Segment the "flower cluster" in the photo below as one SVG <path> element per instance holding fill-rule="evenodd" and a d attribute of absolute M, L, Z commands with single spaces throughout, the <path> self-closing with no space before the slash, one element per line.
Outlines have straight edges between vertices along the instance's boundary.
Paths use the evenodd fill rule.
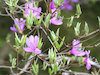
<path fill-rule="evenodd" d="M 27 36 L 26 41 L 26 45 L 29 47 L 24 47 L 24 49 L 23 47 L 24 51 L 28 52 L 32 52 L 36 54 L 40 54 L 41 52 L 42 51 L 37 48 L 39 40 L 39 37 L 37 36 L 33 37 L 32 34 L 30 37 L 29 35 L 29 39 Z M 26 17 L 32 13 L 32 16 L 38 18 L 36 19 L 40 19 L 41 7 L 37 8 L 38 7 L 33 7 L 33 3 L 25 3 L 25 10 L 24 17 L 28 18 Z M 11 29 L 11 30 L 15 32 L 18 32 L 22 34 L 25 29 L 26 28 L 24 28 L 26 24 L 26 20 L 25 20 L 22 18 L 20 18 L 20 20 L 17 18 L 15 18 L 14 21 L 14 26 L 9 28 Z"/>
<path fill-rule="evenodd" d="M 51 24 L 60 25 L 62 24 L 62 18 L 58 19 L 57 16 L 58 15 L 57 11 L 60 11 L 60 9 L 56 9 L 55 6 L 54 1 L 52 0 L 52 2 L 50 4 L 50 8 L 52 12 L 52 18 L 50 20 Z"/>
<path fill-rule="evenodd" d="M 81 44 L 79 40 L 74 40 L 72 43 L 73 48 L 71 49 L 70 53 L 76 56 L 84 56 L 85 54 L 85 52 L 81 50 Z"/>
<path fill-rule="evenodd" d="M 18 31 L 21 33 L 24 33 L 22 32 L 26 29 L 24 28 L 25 24 L 26 20 L 25 20 L 22 18 L 20 18 L 20 20 L 17 18 L 15 18 L 14 21 L 14 26 L 9 28 L 11 29 L 11 30 L 15 32 L 19 32 Z"/>
<path fill-rule="evenodd" d="M 48 8 L 48 12 L 46 13 L 42 13 L 42 8 L 37 6 L 38 5 L 38 1 L 36 6 L 35 4 L 34 4 L 28 1 L 29 2 L 25 3 L 24 10 L 25 10 L 23 15 L 24 19 L 22 18 L 19 19 L 17 18 L 14 19 L 14 26 L 9 28 L 14 32 L 18 32 L 22 35 L 22 38 L 20 39 L 18 38 L 17 33 L 15 33 L 15 37 L 16 37 L 15 39 L 16 47 L 21 47 L 21 49 L 18 49 L 23 51 L 23 53 L 28 52 L 33 52 L 35 54 L 40 54 L 42 52 L 41 49 L 43 42 L 42 44 L 42 39 L 40 39 L 37 35 L 34 36 L 30 33 L 37 30 L 36 34 L 38 34 L 40 36 L 41 36 L 40 31 L 43 31 L 52 45 L 53 48 L 50 49 L 48 55 L 49 58 L 47 59 L 43 59 L 47 61 L 50 60 L 50 63 L 47 64 L 49 64 L 52 66 L 51 64 L 56 62 L 59 55 L 57 55 L 58 52 L 62 52 L 60 51 L 57 52 L 57 50 L 60 50 L 62 46 L 63 48 L 65 37 L 63 37 L 62 41 L 60 38 L 59 40 L 59 28 L 58 28 L 56 33 L 54 33 L 54 31 L 49 30 L 49 25 L 50 23 L 56 25 L 62 25 L 63 23 L 63 17 L 60 16 L 61 10 L 65 9 L 70 10 L 72 10 L 73 7 L 70 4 L 70 2 L 72 2 L 76 3 L 80 0 L 53 0 L 50 2 L 47 3 L 51 3 L 46 7 Z M 91 69 L 91 65 L 95 64 L 90 57 L 90 50 L 86 51 L 84 51 L 83 47 L 82 49 L 82 44 L 79 40 L 75 40 L 75 38 L 72 42 L 72 48 L 69 53 L 69 54 L 73 54 L 74 56 L 78 56 L 79 58 L 83 56 L 87 56 L 84 58 L 81 59 L 87 64 L 86 65 L 87 70 L 90 70 Z M 76 34 L 80 33 L 79 26 L 81 25 L 77 23 L 76 29 L 74 30 L 76 30 Z M 73 20 L 74 16 L 73 16 L 67 21 L 70 23 L 69 28 L 73 22 Z M 24 31 L 27 28 L 30 31 L 28 34 L 24 35 Z M 80 15 L 81 10 L 79 5 L 79 7 L 80 11 L 77 11 Z M 64 60 L 62 64 L 61 65 L 65 62 L 66 64 L 65 60 L 66 60 L 64 56 L 63 60 Z M 49 31 L 51 36 L 50 38 L 49 36 Z M 57 67 L 57 66 L 53 66 L 54 67 L 58 68 Z M 78 10 L 78 6 L 77 5 L 77 10 Z M 32 25 L 35 24 L 35 26 Z M 59 64 L 59 63 L 60 62 L 56 63 Z M 48 70 L 51 71 L 51 69 Z M 58 1 L 57 3 L 55 2 Z M 51 68 L 54 69 L 55 69 L 55 68 Z M 36 71 L 35 68 L 34 70 Z M 52 71 L 53 72 L 56 70 Z M 24 27 L 26 26 L 26 28 Z M 59 41 L 61 40 L 61 42 Z M 54 47 L 54 51 L 53 49 Z"/>
<path fill-rule="evenodd" d="M 27 17 L 31 12 L 32 14 L 32 15 L 36 17 L 38 19 L 40 19 L 40 14 L 42 9 L 40 8 L 42 7 L 36 8 L 38 7 L 33 7 L 33 3 L 25 3 L 25 12 L 24 16 Z"/>
<path fill-rule="evenodd" d="M 86 62 L 86 66 L 87 70 L 91 69 L 91 64 L 96 64 L 89 58 L 90 50 L 86 51 L 84 51 L 82 50 L 82 46 L 80 45 L 82 45 L 79 40 L 73 40 L 72 45 L 73 46 L 71 50 L 70 49 L 70 53 L 76 56 L 82 56 L 86 55 L 87 57 L 82 60 L 85 62 Z"/>
<path fill-rule="evenodd" d="M 29 47 L 22 48 L 27 52 L 32 52 L 36 54 L 40 54 L 41 52 L 42 51 L 37 48 L 38 44 L 39 37 L 37 36 L 33 37 L 32 34 L 30 37 L 29 35 L 29 39 L 27 36 L 26 41 L 26 45 Z"/>

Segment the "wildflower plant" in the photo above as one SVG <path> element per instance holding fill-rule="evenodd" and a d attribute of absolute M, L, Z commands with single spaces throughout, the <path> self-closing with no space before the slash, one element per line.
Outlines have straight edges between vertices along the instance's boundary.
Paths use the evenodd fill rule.
<path fill-rule="evenodd" d="M 72 72 L 75 73 L 72 71 L 68 71 L 72 69 L 69 67 L 73 66 L 74 68 L 73 64 L 84 66 L 85 66 L 86 63 L 86 69 L 89 70 L 94 66 L 96 68 L 100 68 L 100 66 L 98 62 L 93 61 L 90 57 L 90 50 L 86 50 L 88 49 L 86 48 L 91 49 L 90 48 L 95 46 L 96 47 L 100 45 L 100 43 L 99 42 L 92 46 L 85 46 L 84 43 L 84 41 L 86 41 L 90 39 L 89 36 L 95 35 L 95 33 L 99 32 L 100 29 L 95 30 L 97 31 L 89 32 L 89 27 L 87 22 L 85 22 L 84 29 L 83 27 L 84 31 L 85 32 L 81 33 L 81 23 L 79 22 L 77 22 L 76 26 L 73 26 L 74 19 L 76 19 L 80 17 L 82 13 L 80 4 L 78 4 L 79 0 L 44 0 L 43 3 L 45 2 L 46 10 L 47 11 L 43 11 L 43 8 L 39 6 L 39 3 L 43 0 L 37 1 L 39 0 L 30 0 L 32 1 L 27 0 L 21 5 L 20 6 L 19 0 L 5 0 L 5 3 L 8 5 L 10 12 L 7 10 L 14 22 L 14 26 L 13 24 L 9 29 L 15 33 L 15 43 L 14 45 L 10 43 L 10 45 L 17 53 L 25 59 L 25 61 L 20 61 L 25 64 L 23 64 L 17 65 L 21 62 L 18 62 L 23 59 L 21 58 L 19 59 L 18 55 L 17 58 L 12 58 L 11 54 L 10 57 L 10 62 L 12 67 L 8 68 L 10 69 L 12 74 L 15 75 L 20 75 L 29 73 L 31 75 L 35 74 L 36 75 L 41 75 L 40 72 L 40 70 L 48 70 L 49 75 L 57 75 L 61 73 L 61 75 L 65 72 L 65 73 L 68 72 L 68 73 Z M 76 14 L 72 15 L 68 18 L 67 19 L 66 24 L 69 29 L 73 27 L 74 33 L 69 32 L 75 36 L 71 38 L 73 38 L 72 40 L 74 41 L 70 41 L 70 43 L 66 41 L 66 35 L 62 36 L 60 32 L 64 29 L 61 29 L 61 26 L 63 26 L 63 19 L 67 18 L 61 13 L 62 9 L 63 11 L 67 9 L 67 11 L 72 10 L 73 6 L 69 3 L 75 3 L 76 7 Z M 100 26 L 100 19 L 98 16 L 99 24 L 99 28 Z M 54 31 L 52 27 L 56 27 Z M 89 74 L 89 72 L 87 73 L 82 73 L 85 75 L 85 74 Z M 20 13 L 19 14 L 17 13 L 20 9 Z M 85 39 L 87 36 L 89 39 Z M 12 69 L 12 68 L 16 68 L 17 69 Z M 21 69 L 19 68 L 20 66 L 21 68 Z M 42 69 L 41 67 L 42 65 Z"/>

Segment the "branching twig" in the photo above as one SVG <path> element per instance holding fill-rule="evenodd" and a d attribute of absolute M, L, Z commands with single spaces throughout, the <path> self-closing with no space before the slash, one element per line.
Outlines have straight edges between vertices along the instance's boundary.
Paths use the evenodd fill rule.
<path fill-rule="evenodd" d="M 33 56 L 31 55 L 28 60 L 28 61 L 25 65 L 21 72 L 16 75 L 22 75 L 20 74 L 24 73 L 31 63 L 31 62 L 33 59 L 32 60 Z"/>
<path fill-rule="evenodd" d="M 54 44 L 50 38 L 45 30 L 41 27 L 40 27 L 43 31 L 49 40 L 52 45 L 56 51 L 57 53 L 57 50 Z"/>

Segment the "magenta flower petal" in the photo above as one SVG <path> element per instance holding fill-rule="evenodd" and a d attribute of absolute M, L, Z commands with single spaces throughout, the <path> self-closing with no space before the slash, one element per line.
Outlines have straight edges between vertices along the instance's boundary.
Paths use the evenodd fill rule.
<path fill-rule="evenodd" d="M 71 10 L 74 8 L 70 5 L 68 3 L 66 6 L 66 9 Z"/>
<path fill-rule="evenodd" d="M 20 18 L 20 20 L 17 18 L 14 19 L 14 27 L 10 27 L 11 30 L 15 32 L 18 32 L 18 31 L 22 33 L 26 29 L 24 28 L 26 20 L 24 20 L 23 18 Z M 17 26 L 17 28 L 15 28 Z M 18 30 L 17 30 L 18 27 Z M 16 26 L 15 26 L 16 25 Z"/>
<path fill-rule="evenodd" d="M 64 0 L 63 3 L 64 4 L 60 7 L 63 11 L 63 9 L 72 10 L 74 8 L 69 4 L 70 2 L 69 0 Z M 79 0 L 72 0 L 70 1 L 76 3 L 78 3 Z"/>
<path fill-rule="evenodd" d="M 83 51 L 71 50 L 70 53 L 76 56 L 84 56 L 85 54 L 85 52 Z"/>
<path fill-rule="evenodd" d="M 18 32 L 18 30 L 14 27 L 10 27 L 10 31 L 11 30 L 15 32 Z"/>
<path fill-rule="evenodd" d="M 39 40 L 38 36 L 35 36 L 34 39 L 35 44 L 34 42 L 35 49 L 37 47 L 38 43 L 38 38 Z"/>
<path fill-rule="evenodd" d="M 34 7 L 33 10 L 33 16 L 34 16 L 38 19 L 40 19 L 40 14 L 42 9 L 40 8 L 42 7 L 36 8 L 38 7 Z"/>
<path fill-rule="evenodd" d="M 32 46 L 33 48 L 32 42 L 32 40 L 31 42 L 29 38 L 26 38 L 26 45 L 31 48 Z"/>
<path fill-rule="evenodd" d="M 34 36 L 34 38 L 31 34 L 30 36 L 26 38 L 26 45 L 29 47 L 25 48 L 22 48 L 27 52 L 34 52 L 36 54 L 40 54 L 41 52 L 42 51 L 37 48 L 39 37 L 38 36 Z"/>
<path fill-rule="evenodd" d="M 61 6 L 62 11 L 63 9 L 72 10 L 74 8 L 70 5 L 68 4 L 64 4 L 66 5 Z"/>
<path fill-rule="evenodd" d="M 54 0 L 52 0 L 51 4 L 50 2 L 50 7 L 52 14 L 53 17 L 50 19 L 50 23 L 52 24 L 59 25 L 63 24 L 62 19 L 63 18 L 58 19 L 58 17 L 57 19 L 58 13 L 54 11 L 56 10 L 57 11 L 60 11 L 60 9 L 56 9 L 55 7 Z"/>
<path fill-rule="evenodd" d="M 52 2 L 50 4 L 50 9 L 54 9 L 55 7 L 54 0 L 52 0 Z"/>
<path fill-rule="evenodd" d="M 24 16 L 27 17 L 27 15 L 29 15 L 32 11 L 33 13 L 33 3 L 25 3 L 25 12 Z"/>
<path fill-rule="evenodd" d="M 79 40 L 73 40 L 72 44 L 73 46 L 73 47 L 70 52 L 72 54 L 76 56 L 84 56 L 86 53 L 85 52 L 81 50 L 81 44 Z"/>
<path fill-rule="evenodd" d="M 87 70 L 90 70 L 91 69 L 91 65 L 88 61 L 86 65 Z"/>
<path fill-rule="evenodd" d="M 79 3 L 78 2 L 80 1 L 78 0 L 71 0 L 71 2 Z"/>
<path fill-rule="evenodd" d="M 32 52 L 34 51 L 30 48 L 22 48 L 27 52 Z"/>
<path fill-rule="evenodd" d="M 34 39 L 33 35 L 30 35 L 28 39 L 29 39 L 30 42 L 33 46 L 34 43 Z"/>
<path fill-rule="evenodd" d="M 74 39 L 72 43 L 73 46 L 75 47 L 79 47 L 80 46 L 80 42 L 81 41 L 77 40 Z"/>
<path fill-rule="evenodd" d="M 57 19 L 57 17 L 54 17 L 50 19 L 50 21 L 52 24 L 59 25 L 63 24 L 62 19 Z"/>
<path fill-rule="evenodd" d="M 41 49 L 40 51 L 37 47 L 33 52 L 36 54 L 40 54 L 41 53 Z"/>
<path fill-rule="evenodd" d="M 86 53 L 87 57 L 83 60 L 86 62 L 86 66 L 87 70 L 91 69 L 91 63 L 94 64 L 92 61 L 92 59 L 91 61 L 89 57 L 90 51 L 89 49 L 87 52 L 86 50 Z"/>
<path fill-rule="evenodd" d="M 42 9 L 40 8 L 42 7 L 36 8 L 38 7 L 33 7 L 33 3 L 25 3 L 25 12 L 24 16 L 27 17 L 32 11 L 32 16 L 34 16 L 38 19 L 40 19 L 40 14 Z"/>

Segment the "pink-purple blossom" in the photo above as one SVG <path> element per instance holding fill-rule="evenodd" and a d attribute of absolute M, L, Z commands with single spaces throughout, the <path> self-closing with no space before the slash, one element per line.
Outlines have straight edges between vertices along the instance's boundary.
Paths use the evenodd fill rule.
<path fill-rule="evenodd" d="M 86 53 L 87 57 L 83 60 L 86 62 L 86 66 L 87 70 L 91 69 L 91 63 L 94 63 L 90 60 L 89 56 L 90 52 L 90 50 L 86 51 Z"/>
<path fill-rule="evenodd" d="M 53 24 L 57 25 L 61 25 L 63 22 L 62 23 L 63 18 L 59 18 L 58 20 L 58 15 L 57 11 L 61 11 L 58 9 L 56 9 L 54 2 L 54 0 L 52 0 L 51 4 L 50 2 L 50 7 L 52 14 L 53 17 L 50 19 L 50 23 Z"/>
<path fill-rule="evenodd" d="M 23 49 L 27 52 L 32 52 L 36 54 L 40 54 L 41 52 L 42 51 L 37 48 L 38 44 L 39 38 L 38 36 L 34 36 L 34 38 L 32 35 L 26 38 L 26 45 L 29 47 L 24 47 Z"/>
<path fill-rule="evenodd" d="M 11 29 L 11 30 L 15 32 L 19 32 L 18 31 L 21 33 L 26 29 L 24 28 L 26 20 L 25 20 L 22 18 L 20 18 L 20 20 L 17 18 L 15 18 L 14 21 L 14 26 L 9 28 Z"/>
<path fill-rule="evenodd" d="M 71 0 L 71 2 L 79 3 L 78 2 L 80 1 L 78 0 Z"/>
<path fill-rule="evenodd" d="M 50 9 L 54 9 L 55 7 L 54 0 L 52 0 L 52 2 L 50 4 Z"/>
<path fill-rule="evenodd" d="M 24 16 L 27 17 L 31 12 L 33 17 L 34 15 L 38 20 L 40 18 L 40 14 L 42 9 L 41 8 L 41 7 L 38 8 L 33 6 L 33 3 L 25 3 L 25 12 Z"/>
<path fill-rule="evenodd" d="M 84 56 L 85 54 L 86 53 L 82 50 L 80 41 L 78 40 L 73 40 L 72 45 L 73 46 L 70 52 L 72 54 L 76 56 Z"/>
<path fill-rule="evenodd" d="M 63 9 L 72 10 L 73 8 L 69 3 L 71 2 L 78 3 L 79 0 L 70 0 L 72 1 L 68 0 L 64 0 L 63 5 L 61 7 L 62 11 Z"/>

